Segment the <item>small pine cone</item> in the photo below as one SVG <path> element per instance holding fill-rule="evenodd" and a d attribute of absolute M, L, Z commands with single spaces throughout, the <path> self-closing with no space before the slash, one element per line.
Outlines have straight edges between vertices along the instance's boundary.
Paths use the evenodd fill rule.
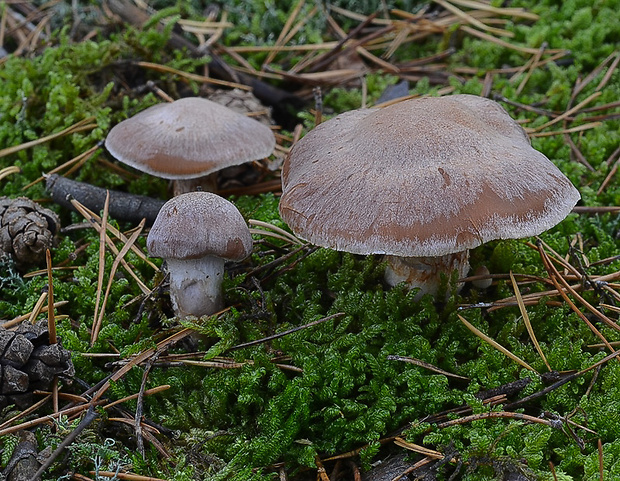
<path fill-rule="evenodd" d="M 222 89 L 218 89 L 207 98 L 212 101 L 225 106 L 241 114 L 257 114 L 250 117 L 264 124 L 269 126 L 273 124 L 270 108 L 262 104 L 251 92 L 238 89 L 226 90 Z"/>
<path fill-rule="evenodd" d="M 58 343 L 50 345 L 46 320 L 33 325 L 24 322 L 16 330 L 12 331 L 0 327 L 0 410 L 10 404 L 15 404 L 19 409 L 24 409 L 32 404 L 32 391 L 37 390 L 48 390 L 55 376 L 70 380 L 75 372 L 71 359 L 70 353 Z"/>
<path fill-rule="evenodd" d="M 19 268 L 44 261 L 46 249 L 53 247 L 54 239 L 60 228 L 60 220 L 54 212 L 41 206 L 28 198 L 23 197 L 12 199 L 5 197 L 0 197 L 0 258 L 4 255 L 12 255 Z"/>

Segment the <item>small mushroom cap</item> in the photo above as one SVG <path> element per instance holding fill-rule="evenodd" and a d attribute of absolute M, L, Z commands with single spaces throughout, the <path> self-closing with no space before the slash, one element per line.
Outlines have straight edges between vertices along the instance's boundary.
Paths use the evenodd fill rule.
<path fill-rule="evenodd" d="M 406 257 L 439 256 L 470 249 L 493 239 L 518 238 L 536 235 L 559 223 L 571 210 L 580 198 L 578 191 L 551 161 L 531 147 L 528 136 L 497 102 L 472 95 L 455 95 L 447 97 L 411 99 L 380 109 L 363 109 L 344 113 L 316 127 L 294 146 L 284 163 L 282 175 L 283 194 L 280 203 L 281 216 L 299 237 L 320 246 L 361 254 L 383 253 Z"/>
<path fill-rule="evenodd" d="M 118 160 L 137 169 L 155 176 L 171 179 L 187 179 L 204 176 L 227 167 L 267 157 L 274 151 L 275 137 L 270 128 L 257 121 L 214 102 L 203 98 L 183 98 L 174 102 L 158 104 L 148 108 L 134 116 L 121 122 L 111 129 L 105 141 L 106 148 Z"/>
<path fill-rule="evenodd" d="M 147 248 L 150 254 L 155 257 L 178 259 L 195 259 L 207 256 L 216 256 L 229 260 L 240 261 L 252 253 L 252 238 L 246 222 L 236 207 L 230 202 L 215 194 L 207 192 L 191 192 L 177 196 L 166 202 L 160 211 L 147 237 Z"/>

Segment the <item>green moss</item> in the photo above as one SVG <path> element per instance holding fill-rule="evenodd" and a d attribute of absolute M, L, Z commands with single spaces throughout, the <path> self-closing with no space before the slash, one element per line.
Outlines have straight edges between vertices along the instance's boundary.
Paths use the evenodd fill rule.
<path fill-rule="evenodd" d="M 430 415 L 465 404 L 478 414 L 489 410 L 474 394 L 526 377 L 532 379 L 520 395 L 534 394 L 546 386 L 542 378 L 518 365 L 464 328 L 456 312 L 541 372 L 548 370 L 534 348 L 517 307 L 457 310 L 459 304 L 489 302 L 513 295 L 512 283 L 502 278 L 484 293 L 467 287 L 442 305 L 427 297 L 418 302 L 403 288 L 386 289 L 383 279 L 384 264 L 378 256 L 363 257 L 321 249 L 306 249 L 269 269 L 260 270 L 295 248 L 277 239 L 256 235 L 255 255 L 230 272 L 224 283 L 227 303 L 233 306 L 226 314 L 183 322 L 202 336 L 170 349 L 175 352 L 199 350 L 207 361 L 224 355 L 241 364 L 235 369 L 181 365 L 151 368 L 146 387 L 168 384 L 170 389 L 144 401 L 145 416 L 181 434 L 169 443 L 173 461 L 161 461 L 151 447 L 144 460 L 119 442 L 102 452 L 94 451 L 109 423 L 105 419 L 77 443 L 69 463 L 90 467 L 96 455 L 109 464 L 130 459 L 135 473 L 170 479 L 278 479 L 268 465 L 284 461 L 291 479 L 305 468 L 315 469 L 315 456 L 325 457 L 364 447 L 358 458 L 366 469 L 384 454 L 378 440 L 407 426 L 407 440 L 456 455 L 468 463 L 461 469 L 465 479 L 492 479 L 497 473 L 516 469 L 551 480 L 548 463 L 553 462 L 559 479 L 598 479 L 598 437 L 602 441 L 606 478 L 618 477 L 620 369 L 614 361 L 602 366 L 596 378 L 590 372 L 530 403 L 520 411 L 536 416 L 546 412 L 588 427 L 595 435 L 563 421 L 565 430 L 508 419 L 482 420 L 441 429 L 424 421 Z M 192 71 L 208 59 L 192 60 L 180 52 L 168 52 L 164 46 L 178 16 L 201 18 L 203 2 L 177 2 L 160 16 L 175 15 L 162 33 L 153 28 L 115 32 L 110 38 L 74 44 L 61 32 L 55 45 L 34 58 L 8 58 L 0 70 L 0 146 L 20 144 L 58 131 L 93 115 L 98 126 L 0 159 L 0 167 L 17 164 L 24 171 L 1 181 L 2 195 L 17 196 L 25 184 L 103 140 L 110 126 L 158 101 L 154 96 L 121 89 L 117 76 L 132 59 L 145 59 Z M 153 346 L 179 324 L 169 314 L 165 292 L 144 297 L 132 278 L 120 268 L 112 285 L 98 342 L 90 346 L 98 274 L 99 236 L 92 231 L 68 231 L 53 250 L 54 264 L 64 262 L 75 269 L 54 273 L 55 299 L 70 301 L 57 312 L 68 316 L 57 325 L 64 346 L 72 351 L 78 377 L 92 386 L 111 373 L 110 360 L 81 355 L 118 350 L 122 361 Z M 565 1 L 512 2 L 539 13 L 540 21 L 529 24 L 509 20 L 503 27 L 515 33 L 514 43 L 536 48 L 547 42 L 550 48 L 571 49 L 570 62 L 552 63 L 534 70 L 521 93 L 516 90 L 522 79 L 495 74 L 492 92 L 518 102 L 563 112 L 569 103 L 575 85 L 613 52 L 620 39 L 615 13 L 620 2 Z M 533 137 L 533 146 L 547 155 L 580 189 L 584 205 L 619 205 L 620 191 L 617 175 L 602 192 L 596 192 L 612 167 L 606 162 L 617 147 L 618 119 L 570 137 L 595 169 L 594 173 L 575 161 L 563 136 Z M 605 354 L 587 346 L 600 341 L 570 308 L 549 303 L 558 299 L 545 298 L 527 308 L 535 333 L 551 367 L 558 371 L 576 371 L 590 366 Z M 588 266 L 570 243 L 580 234 L 590 263 L 618 255 L 620 221 L 615 213 L 596 216 L 572 215 L 540 238 L 591 276 L 617 272 L 620 262 Z M 530 57 L 488 42 L 447 32 L 445 37 L 399 50 L 393 60 L 416 58 L 439 51 L 454 40 L 457 47 L 446 68 L 465 65 L 479 69 L 479 74 L 462 82 L 453 77 L 449 82 L 455 93 L 481 93 L 485 70 L 522 65 Z M 274 44 L 294 4 L 228 2 L 224 5 L 236 27 L 225 31 L 224 44 Z M 492 272 L 546 275 L 538 252 L 521 240 L 499 240 L 472 251 L 472 263 L 488 265 Z M 23 280 L 6 258 L 0 262 L 0 316 L 9 319 L 31 309 L 48 282 L 44 275 Z M 131 181 L 102 167 L 106 154 L 100 151 L 79 170 L 76 178 L 100 185 L 164 198 L 167 184 L 142 175 Z M 232 198 L 246 219 L 256 219 L 287 229 L 278 212 L 278 196 L 267 194 Z M 325 117 L 361 106 L 362 94 L 358 89 L 337 88 L 324 90 Z M 144 371 L 136 366 L 106 393 L 113 400 L 139 392 Z M 323 40 L 325 19 L 321 10 L 291 42 L 300 43 Z M 398 78 L 374 72 L 366 77 L 369 106 Z M 131 78 L 137 88 L 151 78 L 175 93 L 179 87 L 175 76 L 143 71 Z M 616 101 L 620 93 L 617 71 L 590 106 L 599 106 Z M 229 350 L 242 343 L 262 339 L 338 313 L 342 316 L 253 346 Z M 131 252 L 126 259 L 151 288 L 159 276 Z M 412 357 L 468 379 L 462 382 L 389 356 Z M 509 113 L 532 126 L 542 125 L 550 119 L 506 104 Z M 425 79 L 411 84 L 411 93 L 435 94 L 440 87 Z M 592 95 L 607 72 L 603 71 L 573 100 L 573 105 Z M 539 282 L 520 286 L 524 294 L 549 288 Z M 4 464 L 16 438 L 2 438 Z M 590 303 L 611 302 L 597 292 L 585 293 Z M 308 131 L 314 124 L 314 116 L 307 111 L 299 113 Z M 614 329 L 598 326 L 610 342 L 620 340 Z M 354 7 L 370 14 L 381 2 L 367 2 Z M 26 192 L 32 198 L 46 197 L 41 184 Z M 79 216 L 62 211 L 63 223 L 81 222 Z M 41 445 L 57 446 L 59 438 L 40 436 Z M 583 451 L 567 433 L 569 428 L 585 442 Z M 108 277 L 114 257 L 106 253 L 104 280 Z M 267 54 L 251 55 L 251 64 L 260 67 Z M 420 2 L 398 2 L 397 7 L 415 10 Z M 445 465 L 438 475 L 449 478 L 455 466 Z M 305 16 L 314 5 L 307 4 L 299 15 Z M 583 113 L 575 123 L 586 122 Z"/>

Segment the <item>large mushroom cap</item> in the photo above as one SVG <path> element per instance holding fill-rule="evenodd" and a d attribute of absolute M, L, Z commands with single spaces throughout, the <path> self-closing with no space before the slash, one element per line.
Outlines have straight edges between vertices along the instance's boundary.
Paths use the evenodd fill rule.
<path fill-rule="evenodd" d="M 191 192 L 177 196 L 166 202 L 160 211 L 149 233 L 147 240 L 147 249 L 152 256 L 170 259 L 195 259 L 207 256 L 214 256 L 238 262 L 252 253 L 252 238 L 244 218 L 234 205 L 216 194 L 205 192 Z"/>
<path fill-rule="evenodd" d="M 113 156 L 124 163 L 149 174 L 169 179 L 188 179 L 207 175 L 223 168 L 267 157 L 274 151 L 275 137 L 269 127 L 219 104 L 202 98 L 183 98 L 174 102 L 155 105 L 116 125 L 109 133 L 105 142 L 106 147 Z"/>
<path fill-rule="evenodd" d="M 543 154 L 532 148 L 525 132 L 497 102 L 471 95 L 456 95 L 447 97 L 412 99 L 381 109 L 363 109 L 344 113 L 318 126 L 294 146 L 284 164 L 282 176 L 283 193 L 280 203 L 280 214 L 297 235 L 317 245 L 359 254 L 384 253 L 406 257 L 439 256 L 470 249 L 491 240 L 536 235 L 559 223 L 572 209 L 581 196 L 574 186 Z"/>

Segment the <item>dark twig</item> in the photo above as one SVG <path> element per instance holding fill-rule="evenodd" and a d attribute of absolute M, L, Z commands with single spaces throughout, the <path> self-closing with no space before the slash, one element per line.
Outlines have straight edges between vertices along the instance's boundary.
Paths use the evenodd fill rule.
<path fill-rule="evenodd" d="M 159 352 L 157 352 L 150 358 L 149 358 L 145 364 L 142 380 L 137 400 L 137 405 L 134 419 L 134 423 L 136 434 L 137 451 L 138 451 L 144 459 L 145 456 L 144 445 L 142 428 L 143 406 L 143 402 L 148 376 L 153 365 L 159 356 Z"/>
<path fill-rule="evenodd" d="M 104 208 L 107 190 L 99 187 L 65 178 L 56 174 L 46 176 L 46 188 L 54 202 L 64 207 L 75 209 L 69 199 L 75 199 L 92 211 L 99 212 Z M 117 191 L 109 191 L 110 197 L 109 215 L 116 220 L 138 223 L 145 217 L 147 226 L 152 224 L 165 201 L 158 199 Z"/>
<path fill-rule="evenodd" d="M 94 406 L 92 404 L 88 409 L 85 415 L 75 429 L 60 443 L 56 449 L 45 461 L 41 466 L 33 478 L 36 479 L 40 477 L 53 463 L 56 459 L 64 450 L 68 446 L 75 441 L 78 435 L 96 419 L 99 415 L 95 410 Z"/>
<path fill-rule="evenodd" d="M 280 338 L 292 333 L 320 324 L 326 321 L 335 319 L 344 315 L 346 313 L 340 312 L 311 322 L 274 335 L 263 338 L 258 340 L 252 341 L 234 346 L 226 350 L 229 351 L 238 350 L 244 348 L 256 345 Z"/>
<path fill-rule="evenodd" d="M 578 372 L 569 375 L 556 382 L 537 392 L 516 401 L 504 405 L 504 409 L 508 410 L 517 408 L 533 400 L 543 396 L 552 391 L 592 370 L 597 368 L 620 354 L 620 350 L 613 352 L 593 365 Z"/>

